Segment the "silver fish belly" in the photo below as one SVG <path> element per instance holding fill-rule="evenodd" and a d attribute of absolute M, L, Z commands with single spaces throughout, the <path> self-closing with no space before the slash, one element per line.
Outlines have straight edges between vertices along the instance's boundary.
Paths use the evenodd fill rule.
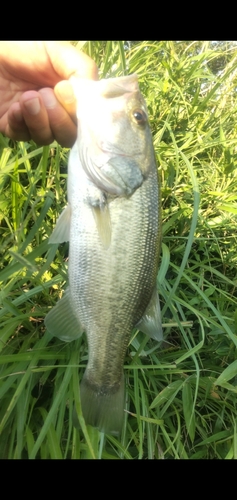
<path fill-rule="evenodd" d="M 145 103 L 139 91 L 136 75 L 93 83 L 102 85 L 94 100 L 95 123 L 104 106 L 111 107 L 107 110 L 108 124 L 104 118 L 104 132 L 96 129 L 92 118 L 78 109 L 79 130 L 78 139 L 70 154 L 68 173 L 68 206 L 59 219 L 51 239 L 51 244 L 69 239 L 69 287 L 64 296 L 48 314 L 44 322 L 51 333 L 66 341 L 77 339 L 85 330 L 88 342 L 89 360 L 81 385 L 81 403 L 85 421 L 105 432 L 119 433 L 123 422 L 124 392 L 123 363 L 131 332 L 135 326 L 157 340 L 161 340 L 162 332 L 158 295 L 156 289 L 156 281 L 160 243 L 160 206 L 157 170 Z M 84 126 L 83 119 L 88 121 L 88 127 Z M 135 143 L 130 144 L 130 135 Z"/>

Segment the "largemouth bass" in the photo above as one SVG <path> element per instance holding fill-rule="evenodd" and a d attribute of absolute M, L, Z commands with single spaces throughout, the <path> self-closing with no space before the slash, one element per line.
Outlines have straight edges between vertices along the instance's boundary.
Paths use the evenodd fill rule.
<path fill-rule="evenodd" d="M 116 434 L 121 431 L 124 412 L 124 390 L 123 363 L 132 330 L 135 326 L 158 341 L 162 336 L 159 302 L 156 286 L 160 240 L 160 206 L 158 177 L 146 105 L 139 89 L 137 75 L 98 81 L 72 80 L 78 101 L 78 138 L 70 153 L 68 169 L 68 205 L 60 217 L 50 240 L 52 244 L 69 240 L 69 287 L 63 297 L 47 315 L 45 321 L 46 326 L 52 334 L 67 342 L 77 339 L 84 330 L 88 341 L 89 357 L 88 364 L 81 383 L 81 396 L 82 412 L 87 423 L 103 431 Z"/>

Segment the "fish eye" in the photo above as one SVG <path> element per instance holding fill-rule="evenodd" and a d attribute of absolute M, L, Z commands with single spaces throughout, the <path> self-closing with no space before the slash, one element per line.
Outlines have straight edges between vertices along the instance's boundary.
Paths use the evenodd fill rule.
<path fill-rule="evenodd" d="M 145 113 L 142 109 L 137 109 L 133 111 L 133 116 L 138 124 L 140 125 L 144 125 L 147 121 L 147 117 Z"/>

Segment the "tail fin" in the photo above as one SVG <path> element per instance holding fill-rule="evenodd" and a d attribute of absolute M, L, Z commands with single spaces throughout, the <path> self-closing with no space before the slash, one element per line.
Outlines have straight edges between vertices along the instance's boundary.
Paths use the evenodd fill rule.
<path fill-rule="evenodd" d="M 120 384 L 116 393 L 111 390 L 106 392 L 101 390 L 95 389 L 95 387 L 90 384 L 85 374 L 82 380 L 80 389 L 82 410 L 86 423 L 91 425 L 106 433 L 117 435 L 121 432 L 124 414 L 124 377 L 122 376 Z"/>

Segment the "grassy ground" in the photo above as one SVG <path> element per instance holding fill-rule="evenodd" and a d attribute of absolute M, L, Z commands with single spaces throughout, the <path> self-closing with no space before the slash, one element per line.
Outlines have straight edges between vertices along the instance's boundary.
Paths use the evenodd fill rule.
<path fill-rule="evenodd" d="M 74 401 L 80 414 L 79 383 L 87 362 L 87 345 L 84 336 L 75 343 L 65 344 L 45 333 L 44 316 L 66 289 L 68 245 L 48 245 L 48 240 L 58 216 L 66 204 L 67 150 L 54 143 L 47 147 L 38 147 L 33 143 L 14 143 L 0 135 L 0 403 L 0 458 L 190 458 L 237 458 L 237 290 L 237 170 L 236 166 L 237 150 L 236 100 L 237 82 L 237 46 L 231 43 L 191 42 L 142 42 L 130 43 L 95 42 L 85 44 L 83 49 L 97 61 L 102 76 L 116 76 L 136 72 L 139 76 L 140 87 L 147 100 L 154 143 L 162 184 L 163 226 L 163 240 L 158 279 L 166 341 L 161 345 L 136 330 L 132 332 L 131 340 L 125 361 L 126 403 L 124 425 L 121 439 L 102 434 L 85 424 L 81 416 L 81 431 L 76 430 L 71 423 Z"/>

